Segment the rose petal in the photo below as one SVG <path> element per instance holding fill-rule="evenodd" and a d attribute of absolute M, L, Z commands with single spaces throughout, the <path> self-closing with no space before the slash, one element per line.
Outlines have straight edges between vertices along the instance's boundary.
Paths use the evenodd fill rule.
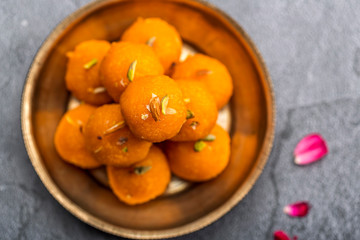
<path fill-rule="evenodd" d="M 303 217 L 307 215 L 311 207 L 309 203 L 304 201 L 299 201 L 301 202 L 296 202 L 292 204 L 290 204 L 284 207 L 283 211 L 287 214 L 292 217 Z"/>
<path fill-rule="evenodd" d="M 314 133 L 306 136 L 299 142 L 294 151 L 295 156 L 296 155 L 301 154 L 309 150 L 311 150 L 316 148 L 319 146 L 323 145 L 325 141 L 323 139 L 321 135 L 316 133 Z"/>
<path fill-rule="evenodd" d="M 326 156 L 326 150 L 322 149 L 315 149 L 313 150 L 296 156 L 294 162 L 299 165 L 304 165 L 309 164 L 316 161 L 321 159 L 325 154 Z"/>
<path fill-rule="evenodd" d="M 274 240 L 291 240 L 291 239 L 285 232 L 281 230 L 278 230 L 274 232 L 273 237 L 274 235 Z M 297 240 L 297 236 L 295 236 L 294 235 L 293 240 Z"/>
<path fill-rule="evenodd" d="M 328 149 L 325 141 L 320 134 L 312 134 L 305 136 L 297 145 L 294 151 L 295 159 L 295 163 L 299 165 L 303 165 L 311 163 L 320 159 L 328 153 Z"/>
<path fill-rule="evenodd" d="M 274 235 L 274 240 L 291 240 L 285 232 L 280 230 L 278 230 L 274 232 L 273 237 Z"/>

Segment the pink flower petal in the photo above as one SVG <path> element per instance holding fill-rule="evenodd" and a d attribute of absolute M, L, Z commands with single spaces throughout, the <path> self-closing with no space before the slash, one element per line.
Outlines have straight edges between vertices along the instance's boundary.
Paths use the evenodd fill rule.
<path fill-rule="evenodd" d="M 295 163 L 299 165 L 303 165 L 311 163 L 320 159 L 328 153 L 328 149 L 325 141 L 320 134 L 312 134 L 305 136 L 297 145 L 294 151 L 295 159 Z"/>
<path fill-rule="evenodd" d="M 303 217 L 307 215 L 311 207 L 309 203 L 304 201 L 300 201 L 302 202 L 296 202 L 292 204 L 290 204 L 284 207 L 283 211 L 287 214 L 292 217 Z"/>
<path fill-rule="evenodd" d="M 273 237 L 274 235 L 274 240 L 291 240 L 285 232 L 280 230 L 278 230 L 274 232 Z"/>
<path fill-rule="evenodd" d="M 291 239 L 285 232 L 281 230 L 278 230 L 274 232 L 273 237 L 274 235 L 274 240 L 291 240 Z M 298 239 L 296 235 L 295 237 L 294 235 L 293 240 L 297 240 Z"/>

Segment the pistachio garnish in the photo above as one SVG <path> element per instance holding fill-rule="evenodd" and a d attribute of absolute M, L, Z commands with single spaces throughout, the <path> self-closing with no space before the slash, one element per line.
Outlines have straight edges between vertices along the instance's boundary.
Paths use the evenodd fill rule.
<path fill-rule="evenodd" d="M 195 121 L 192 121 L 190 125 L 190 126 L 194 131 L 199 124 L 199 122 Z"/>
<path fill-rule="evenodd" d="M 120 80 L 120 84 L 123 88 L 124 87 L 127 85 L 124 81 L 124 78 L 121 78 Z"/>
<path fill-rule="evenodd" d="M 83 65 L 84 69 L 88 70 L 89 69 L 96 65 L 98 61 L 95 57 L 94 59 L 93 59 L 85 64 Z"/>
<path fill-rule="evenodd" d="M 127 77 L 130 82 L 132 82 L 134 78 L 135 72 L 137 61 L 136 59 L 135 61 L 133 61 L 130 65 L 129 69 L 128 70 Z"/>
<path fill-rule="evenodd" d="M 110 134 L 116 131 L 117 131 L 125 126 L 125 121 L 121 121 L 115 124 L 111 127 L 106 130 L 103 134 L 104 135 Z"/>
<path fill-rule="evenodd" d="M 167 95 L 166 95 L 162 98 L 161 103 L 161 110 L 164 115 L 166 115 L 166 111 L 169 100 L 169 96 Z"/>
<path fill-rule="evenodd" d="M 126 137 L 120 137 L 116 143 L 116 144 L 120 146 L 124 144 L 128 141 L 128 138 Z"/>
<path fill-rule="evenodd" d="M 97 94 L 101 93 L 106 92 L 106 88 L 104 87 L 98 87 L 96 88 L 89 88 L 86 90 L 90 93 Z"/>
<path fill-rule="evenodd" d="M 149 108 L 150 106 L 150 111 L 152 116 L 155 121 L 159 121 L 160 119 L 160 99 L 159 97 L 155 97 L 150 100 Z"/>
<path fill-rule="evenodd" d="M 185 103 L 190 103 L 190 98 L 185 98 L 183 99 Z"/>
<path fill-rule="evenodd" d="M 65 120 L 66 118 L 66 121 L 72 125 L 76 126 L 77 125 L 71 117 L 68 116 L 70 115 L 66 115 Z"/>
<path fill-rule="evenodd" d="M 96 154 L 102 150 L 104 148 L 101 146 L 97 148 L 94 152 Z"/>
<path fill-rule="evenodd" d="M 208 135 L 202 139 L 200 140 L 207 141 L 214 141 L 216 138 L 216 136 L 212 134 L 210 134 Z"/>
<path fill-rule="evenodd" d="M 106 88 L 104 87 L 98 87 L 94 89 L 93 89 L 92 93 L 96 94 L 106 92 Z"/>
<path fill-rule="evenodd" d="M 141 114 L 141 118 L 142 120 L 146 120 L 148 118 L 148 114 Z"/>
<path fill-rule="evenodd" d="M 135 167 L 133 171 L 134 173 L 138 175 L 142 175 L 149 171 L 152 167 L 153 166 L 137 166 L 139 167 Z"/>
<path fill-rule="evenodd" d="M 194 146 L 194 150 L 197 152 L 199 152 L 205 148 L 207 144 L 203 141 L 201 140 L 199 140 L 195 142 Z"/>
<path fill-rule="evenodd" d="M 191 119 L 195 117 L 194 113 L 190 110 L 189 109 L 187 110 L 186 119 Z"/>
<path fill-rule="evenodd" d="M 122 150 L 122 152 L 127 153 L 128 151 L 128 147 L 124 147 Z"/>
<path fill-rule="evenodd" d="M 212 73 L 212 71 L 207 69 L 201 69 L 197 71 L 196 70 L 195 76 L 203 76 L 208 75 Z"/>
<path fill-rule="evenodd" d="M 176 113 L 177 111 L 175 109 L 171 108 L 168 107 L 166 110 L 166 114 L 169 115 L 177 114 Z"/>
<path fill-rule="evenodd" d="M 151 37 L 151 38 L 147 40 L 146 44 L 151 47 L 152 47 L 156 39 L 156 37 L 155 36 Z"/>
<path fill-rule="evenodd" d="M 79 127 L 80 132 L 82 132 L 83 128 L 82 130 L 83 125 L 82 127 L 83 124 L 82 121 L 78 120 L 80 119 L 76 120 L 76 122 L 68 115 L 66 115 L 65 118 L 67 122 L 76 127 Z"/>

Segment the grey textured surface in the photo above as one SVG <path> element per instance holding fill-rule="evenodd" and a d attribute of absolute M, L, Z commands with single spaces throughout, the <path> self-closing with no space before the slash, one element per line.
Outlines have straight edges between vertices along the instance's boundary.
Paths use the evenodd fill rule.
<path fill-rule="evenodd" d="M 216 222 L 202 230 L 177 239 L 272 239 L 272 232 L 277 229 L 283 229 L 303 239 L 360 239 L 360 150 L 358 140 L 360 136 L 360 40 L 360 2 L 356 0 L 349 1 L 335 0 L 304 1 L 266 0 L 211 0 L 214 4 L 223 9 L 244 27 L 259 48 L 268 66 L 275 88 L 278 112 L 277 128 L 273 152 L 263 173 L 250 193 L 230 212 Z M 21 93 L 27 70 L 38 48 L 53 27 L 69 14 L 89 1 L 83 0 L 0 0 L 0 97 L 1 103 L 0 114 L 1 134 L 0 145 L 0 239 L 120 239 L 95 229 L 78 220 L 60 206 L 44 187 L 32 167 L 23 145 L 20 128 L 20 105 Z M 314 131 L 319 132 L 327 139 L 330 152 L 326 158 L 310 166 L 298 167 L 292 163 L 292 151 L 298 140 L 305 135 Z M 314 205 L 309 215 L 302 219 L 291 219 L 282 213 L 283 205 L 298 200 L 308 200 Z"/>

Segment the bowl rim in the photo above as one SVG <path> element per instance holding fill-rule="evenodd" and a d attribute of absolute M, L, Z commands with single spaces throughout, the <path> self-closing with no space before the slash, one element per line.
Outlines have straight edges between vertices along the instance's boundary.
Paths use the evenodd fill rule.
<path fill-rule="evenodd" d="M 217 220 L 228 212 L 238 203 L 242 200 L 251 189 L 262 172 L 270 155 L 273 144 L 275 131 L 276 113 L 275 96 L 271 79 L 264 61 L 261 55 L 253 42 L 248 35 L 239 24 L 224 12 L 215 6 L 203 0 L 188 0 L 202 5 L 218 13 L 238 31 L 245 40 L 247 45 L 254 54 L 253 59 L 258 71 L 268 88 L 269 92 L 264 91 L 266 101 L 267 113 L 267 128 L 257 161 L 257 166 L 253 167 L 242 186 L 238 188 L 230 198 L 220 206 L 203 216 L 191 222 L 177 227 L 160 230 L 137 230 L 125 228 L 108 223 L 95 216 L 92 215 L 70 200 L 59 188 L 52 179 L 42 162 L 42 159 L 36 144 L 31 125 L 32 114 L 31 109 L 35 86 L 35 81 L 39 75 L 39 70 L 51 49 L 52 43 L 61 35 L 63 30 L 75 23 L 85 15 L 90 12 L 97 9 L 106 4 L 114 2 L 128 1 L 126 0 L 96 0 L 85 5 L 69 15 L 56 26 L 45 39 L 38 50 L 28 71 L 24 85 L 21 103 L 21 125 L 23 138 L 28 155 L 33 166 L 40 179 L 52 196 L 68 211 L 82 221 L 98 229 L 111 234 L 123 237 L 135 239 L 155 239 L 176 237 L 196 231 L 209 225 Z M 178 2 L 180 0 L 165 0 L 163 1 Z"/>

